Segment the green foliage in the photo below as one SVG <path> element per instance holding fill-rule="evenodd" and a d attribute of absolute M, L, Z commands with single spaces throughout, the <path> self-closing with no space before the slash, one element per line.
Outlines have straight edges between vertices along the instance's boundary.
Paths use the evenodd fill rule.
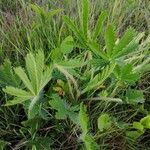
<path fill-rule="evenodd" d="M 54 109 L 57 110 L 57 111 L 55 115 L 56 119 L 67 119 L 68 116 L 73 122 L 77 124 L 78 122 L 78 114 L 74 111 L 78 111 L 78 107 L 73 106 L 69 106 L 69 105 L 66 101 L 61 99 L 58 95 L 53 95 L 52 98 L 53 99 L 49 101 L 50 106 Z"/>
<path fill-rule="evenodd" d="M 0 140 L 0 150 L 4 150 L 4 149 L 7 144 L 8 143 L 2 140 Z"/>
<path fill-rule="evenodd" d="M 16 74 L 18 75 L 24 84 L 27 91 L 20 89 L 8 86 L 4 89 L 5 92 L 11 95 L 15 96 L 15 99 L 7 102 L 5 106 L 14 105 L 19 103 L 23 103 L 25 101 L 29 100 L 31 101 L 28 109 L 28 117 L 31 118 L 30 114 L 34 106 L 39 99 L 42 91 L 45 86 L 50 80 L 51 79 L 52 67 L 46 67 L 45 69 L 44 60 L 44 55 L 42 51 L 39 51 L 35 56 L 31 53 L 28 54 L 26 58 L 26 68 L 28 72 L 28 75 L 27 75 L 22 67 L 18 67 L 14 69 Z"/>
<path fill-rule="evenodd" d="M 144 128 L 149 129 L 150 129 L 150 115 L 147 115 L 147 116 L 141 119 L 140 122 L 144 127 Z"/>
<path fill-rule="evenodd" d="M 89 150 L 98 150 L 98 146 L 93 137 L 88 133 L 89 131 L 89 119 L 85 105 L 82 103 L 80 105 L 79 120 L 79 124 L 82 130 L 82 137 L 81 137 L 83 141 L 85 144 L 86 149 Z"/>
<path fill-rule="evenodd" d="M 97 88 L 104 83 L 105 80 L 110 76 L 114 69 L 116 64 L 114 63 L 109 65 L 108 65 L 104 68 L 103 68 L 102 72 L 97 74 L 86 86 L 86 87 L 82 92 L 82 94 L 88 91 L 89 91 L 94 88 Z"/>
<path fill-rule="evenodd" d="M 110 149 L 149 149 L 149 144 L 146 138 L 148 136 L 150 127 L 149 106 L 149 88 L 150 54 L 149 20 L 149 2 L 145 0 L 142 4 L 140 1 L 130 0 L 126 1 L 122 0 L 109 1 L 99 0 L 94 1 L 86 0 L 73 0 L 57 1 L 53 0 L 45 1 L 34 0 L 34 5 L 24 1 L 18 1 L 2 0 L 2 6 L 0 6 L 1 22 L 0 37 L 1 41 L 0 48 L 1 62 L 5 62 L 0 67 L 0 87 L 4 90 L 0 90 L 1 101 L 0 102 L 0 149 L 26 149 L 39 150 L 43 149 L 47 150 L 54 149 L 85 149 L 89 150 Z M 21 59 L 26 55 L 25 62 Z M 4 56 L 7 59 L 3 60 Z M 12 66 L 19 66 L 13 68 Z M 13 105 L 17 106 L 9 107 Z"/>
<path fill-rule="evenodd" d="M 3 65 L 0 66 L 0 87 L 3 87 L 9 85 L 14 86 L 18 86 L 20 81 L 16 74 L 14 74 L 14 71 L 12 69 L 11 62 L 9 60 L 5 60 Z"/>
<path fill-rule="evenodd" d="M 87 111 L 85 106 L 82 102 L 80 105 L 79 119 L 79 122 L 84 136 L 85 135 L 88 133 L 89 127 L 89 119 L 86 111 Z"/>
<path fill-rule="evenodd" d="M 126 98 L 127 103 L 131 104 L 144 103 L 144 96 L 142 91 L 138 90 L 133 90 L 129 89 L 128 91 L 127 89 Z"/>
<path fill-rule="evenodd" d="M 69 36 L 65 38 L 62 42 L 60 46 L 60 49 L 63 54 L 67 54 L 71 52 L 73 50 L 74 46 L 74 42 L 72 37 L 70 36 Z"/>
<path fill-rule="evenodd" d="M 102 133 L 105 129 L 106 131 L 109 127 L 110 129 L 111 123 L 111 119 L 109 115 L 107 114 L 103 114 L 99 116 L 101 117 L 98 118 L 98 128 Z"/>
<path fill-rule="evenodd" d="M 132 64 L 127 64 L 123 66 L 120 66 L 118 65 L 115 70 L 115 75 L 118 79 L 120 81 L 128 84 L 132 84 L 136 82 L 139 78 L 139 74 L 134 72 L 133 69 L 133 68 Z"/>

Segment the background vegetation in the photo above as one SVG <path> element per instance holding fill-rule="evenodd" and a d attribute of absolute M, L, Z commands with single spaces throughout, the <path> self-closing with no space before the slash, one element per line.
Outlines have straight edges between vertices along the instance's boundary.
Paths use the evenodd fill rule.
<path fill-rule="evenodd" d="M 144 0 L 62 0 L 0 0 L 0 99 L 0 150 L 10 149 L 15 150 L 47 150 L 54 149 L 63 150 L 67 149 L 108 150 L 149 150 L 150 144 L 150 100 L 150 73 L 150 38 L 149 34 L 150 24 L 150 0 Z"/>

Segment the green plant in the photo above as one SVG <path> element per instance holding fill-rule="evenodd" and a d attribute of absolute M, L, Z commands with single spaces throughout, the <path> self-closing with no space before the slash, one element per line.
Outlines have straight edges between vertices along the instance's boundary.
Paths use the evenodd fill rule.
<path fill-rule="evenodd" d="M 26 69 L 28 73 L 28 75 L 27 75 L 22 67 L 18 67 L 14 69 L 15 72 L 19 77 L 22 81 L 25 87 L 24 86 L 24 89 L 15 88 L 17 87 L 7 86 L 4 90 L 5 92 L 11 95 L 15 96 L 15 99 L 10 101 L 7 101 L 6 106 L 14 105 L 16 104 L 23 103 L 28 100 L 30 100 L 30 102 L 28 108 L 28 117 L 29 119 L 32 118 L 32 113 L 33 108 L 37 102 L 40 98 L 43 92 L 43 89 L 45 86 L 50 80 L 51 79 L 52 67 L 45 67 L 44 57 L 44 53 L 42 51 L 38 51 L 38 52 L 35 57 L 32 53 L 29 53 L 26 58 Z"/>
<path fill-rule="evenodd" d="M 56 1 L 35 0 L 35 4 L 29 4 L 23 1 L 19 1 L 21 5 L 15 14 L 11 14 L 12 20 L 9 21 L 5 16 L 4 7 L 7 3 L 11 5 L 10 8 L 14 8 L 14 4 L 19 3 L 7 1 L 2 4 L 1 12 L 2 16 L 0 33 L 2 41 L 0 45 L 0 51 L 1 63 L 6 56 L 5 62 L 0 66 L 0 87 L 4 90 L 0 90 L 1 99 L 0 104 L 0 149 L 30 149 L 37 150 L 44 149 L 48 150 L 53 149 L 85 149 L 89 150 L 108 149 L 149 149 L 149 141 L 145 138 L 149 136 L 149 86 L 150 56 L 149 52 L 150 42 L 150 38 L 148 34 L 149 2 L 143 2 L 132 0 L 112 0 L 108 1 L 100 0 L 92 1 L 88 0 Z M 22 60 L 26 54 L 25 61 Z M 20 66 L 14 68 L 11 66 Z"/>

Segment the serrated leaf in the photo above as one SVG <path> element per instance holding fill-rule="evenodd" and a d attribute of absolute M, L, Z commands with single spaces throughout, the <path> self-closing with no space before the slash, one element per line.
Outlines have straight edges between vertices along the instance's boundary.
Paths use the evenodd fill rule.
<path fill-rule="evenodd" d="M 130 41 L 130 43 L 125 46 L 121 51 L 118 51 L 118 53 L 112 57 L 118 58 L 116 57 L 119 57 L 124 56 L 132 52 L 135 52 L 138 48 L 140 39 L 144 36 L 144 33 L 142 33 L 138 34 L 135 38 L 132 39 L 134 40 Z"/>
<path fill-rule="evenodd" d="M 30 81 L 23 69 L 20 67 L 18 67 L 14 69 L 15 72 L 20 78 L 23 82 L 25 86 L 29 89 L 32 94 L 35 94 L 34 90 Z"/>
<path fill-rule="evenodd" d="M 107 114 L 102 114 L 98 119 L 98 129 L 102 132 L 107 129 L 111 126 L 111 119 L 109 115 Z"/>
<path fill-rule="evenodd" d="M 5 105 L 6 106 L 12 106 L 13 105 L 20 104 L 30 99 L 29 97 L 17 97 L 12 100 L 7 101 Z"/>
<path fill-rule="evenodd" d="M 11 62 L 7 59 L 6 59 L 3 64 L 3 65 L 0 66 L 0 87 L 3 87 L 8 85 L 12 86 L 16 86 L 15 87 L 19 85 L 20 83 L 19 77 L 14 73 L 12 69 Z"/>
<path fill-rule="evenodd" d="M 124 66 L 117 66 L 114 73 L 119 80 L 126 83 L 131 84 L 135 83 L 139 78 L 139 74 L 133 72 L 133 69 L 132 64 L 127 64 Z"/>
<path fill-rule="evenodd" d="M 102 26 L 106 17 L 106 12 L 104 11 L 102 12 L 100 13 L 102 14 L 100 14 L 95 27 L 93 36 L 93 40 L 94 40 L 99 36 L 102 29 Z"/>
<path fill-rule="evenodd" d="M 113 54 L 113 49 L 115 45 L 116 37 L 114 36 L 116 36 L 112 25 L 109 25 L 106 30 L 105 35 L 105 39 L 106 47 L 107 55 L 110 59 L 111 57 L 112 52 Z"/>
<path fill-rule="evenodd" d="M 38 75 L 38 71 L 37 66 L 38 68 L 34 55 L 32 53 L 28 53 L 30 54 L 27 54 L 26 61 L 26 66 L 28 73 L 28 74 L 30 78 L 30 80 L 32 84 L 32 86 L 34 89 L 35 94 L 37 94 L 38 89 L 39 85 L 40 80 L 39 82 L 38 77 L 39 73 Z"/>
<path fill-rule="evenodd" d="M 45 66 L 44 59 L 45 61 L 44 52 L 39 50 L 38 53 L 37 53 L 35 58 L 36 64 L 37 68 L 36 66 L 38 76 L 37 77 L 38 83 L 37 87 L 37 91 L 39 91 L 40 83 L 41 85 L 43 72 Z"/>
<path fill-rule="evenodd" d="M 85 136 L 83 140 L 85 144 L 86 150 L 99 150 L 99 146 L 98 145 L 95 141 L 94 138 L 90 135 L 85 135 Z"/>
<path fill-rule="evenodd" d="M 107 55 L 101 50 L 103 49 L 100 49 L 99 44 L 98 44 L 93 41 L 92 41 L 88 43 L 88 45 L 90 49 L 96 56 L 101 58 L 105 60 L 106 61 L 110 60 L 109 59 Z"/>
<path fill-rule="evenodd" d="M 81 61 L 82 60 L 76 59 L 70 59 L 67 61 L 61 61 L 56 64 L 63 66 L 65 68 L 69 68 L 67 69 L 72 68 L 70 69 L 81 67 L 81 65 L 83 65 Z"/>
<path fill-rule="evenodd" d="M 124 34 L 123 36 L 119 42 L 114 48 L 113 55 L 114 57 L 118 55 L 118 53 L 119 53 L 133 40 L 136 35 L 135 29 L 134 31 L 132 28 L 129 28 Z"/>
<path fill-rule="evenodd" d="M 144 96 L 142 91 L 138 90 L 131 90 L 131 89 L 127 91 L 126 96 L 126 101 L 130 104 L 144 103 Z"/>
<path fill-rule="evenodd" d="M 66 119 L 67 117 L 68 111 L 67 113 L 68 106 L 66 102 L 67 101 L 62 100 L 58 95 L 53 95 L 52 100 L 49 101 L 49 103 L 53 109 L 57 110 L 57 111 L 56 115 L 55 115 L 57 119 Z"/>
<path fill-rule="evenodd" d="M 82 94 L 88 91 L 90 91 L 90 90 L 99 86 L 102 84 L 103 84 L 104 81 L 110 76 L 114 69 L 116 65 L 117 64 L 113 63 L 111 64 L 106 66 L 102 71 L 102 72 L 97 74 L 87 85 L 85 89 L 81 92 Z"/>
<path fill-rule="evenodd" d="M 8 86 L 4 89 L 2 90 L 8 94 L 19 97 L 24 98 L 30 98 L 34 96 L 30 93 L 28 92 L 27 92 L 24 90 L 18 88 L 10 87 L 12 86 Z"/>
<path fill-rule="evenodd" d="M 79 118 L 80 127 L 81 127 L 83 135 L 86 135 L 88 133 L 88 129 L 89 119 L 88 117 L 86 108 L 82 102 L 80 105 Z"/>

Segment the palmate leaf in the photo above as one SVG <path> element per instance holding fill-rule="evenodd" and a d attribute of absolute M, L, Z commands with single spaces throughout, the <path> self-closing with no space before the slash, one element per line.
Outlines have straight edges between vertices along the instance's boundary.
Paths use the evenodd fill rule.
<path fill-rule="evenodd" d="M 104 81 L 110 76 L 114 69 L 116 65 L 117 64 L 113 63 L 109 65 L 108 65 L 103 69 L 101 73 L 98 74 L 88 83 L 86 87 L 81 93 L 84 94 L 84 93 L 93 89 L 96 88 L 102 84 L 103 84 Z"/>
<path fill-rule="evenodd" d="M 48 67 L 45 67 L 44 60 L 44 53 L 41 51 L 37 51 L 39 52 L 34 55 L 31 53 L 29 53 L 26 57 L 26 67 L 28 72 L 28 76 L 27 75 L 23 69 L 24 68 L 18 67 L 14 69 L 14 70 L 16 74 L 17 74 L 24 84 L 26 89 L 27 90 L 24 90 L 12 87 L 7 87 L 4 89 L 3 90 L 7 93 L 11 95 L 15 96 L 15 99 L 6 103 L 7 107 L 9 105 L 14 105 L 20 103 L 22 103 L 27 100 L 31 100 L 30 101 L 28 108 L 28 118 L 30 119 L 35 116 L 34 113 L 34 107 L 37 103 L 41 96 L 42 95 L 44 86 L 50 81 L 53 68 L 52 66 Z M 27 77 L 29 76 L 29 78 Z M 36 112 L 38 112 L 37 110 Z"/>

